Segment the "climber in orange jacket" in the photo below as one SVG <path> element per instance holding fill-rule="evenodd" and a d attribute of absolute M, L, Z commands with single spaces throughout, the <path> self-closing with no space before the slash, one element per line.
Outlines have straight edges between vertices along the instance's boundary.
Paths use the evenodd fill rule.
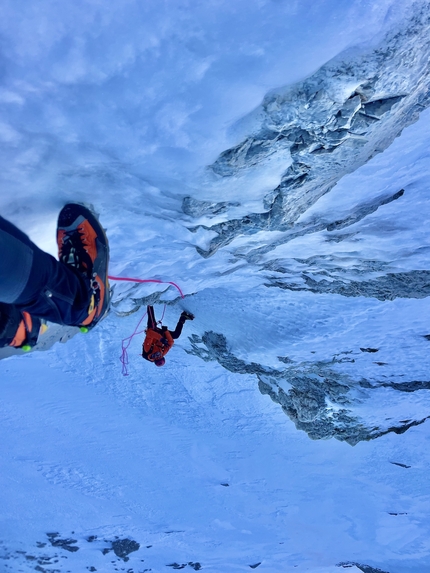
<path fill-rule="evenodd" d="M 160 367 L 166 363 L 164 357 L 174 344 L 174 341 L 180 337 L 185 321 L 194 319 L 194 315 L 185 311 L 182 312 L 178 322 L 174 331 L 170 332 L 166 326 L 157 327 L 153 306 L 147 306 L 147 312 L 148 316 L 146 336 L 142 346 L 142 357 Z"/>

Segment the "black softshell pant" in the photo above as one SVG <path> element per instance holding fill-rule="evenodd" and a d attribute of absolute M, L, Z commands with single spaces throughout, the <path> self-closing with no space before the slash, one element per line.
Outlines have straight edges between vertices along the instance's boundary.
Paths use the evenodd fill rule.
<path fill-rule="evenodd" d="M 7 303 L 14 306 L 20 310 L 24 310 L 37 317 L 61 324 L 78 325 L 86 316 L 90 298 L 90 287 L 80 275 L 74 273 L 71 269 L 40 249 L 21 231 L 6 219 L 0 217 L 0 302 Z"/>
<path fill-rule="evenodd" d="M 147 313 L 148 317 L 147 324 L 147 328 L 152 328 L 150 329 L 156 330 L 161 333 L 169 329 L 166 327 L 158 328 L 156 322 L 153 306 L 147 306 Z M 178 321 L 178 322 L 174 331 L 170 331 L 171 335 L 174 340 L 179 338 L 182 332 L 183 327 L 186 320 L 181 316 Z"/>

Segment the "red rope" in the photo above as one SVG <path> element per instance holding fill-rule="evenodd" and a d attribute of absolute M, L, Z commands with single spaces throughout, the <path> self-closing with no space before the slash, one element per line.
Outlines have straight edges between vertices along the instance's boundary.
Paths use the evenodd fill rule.
<path fill-rule="evenodd" d="M 148 279 L 128 278 L 122 277 L 108 276 L 109 281 L 110 280 L 119 281 L 124 281 L 142 283 L 149 283 L 168 284 L 174 286 L 179 292 L 182 298 L 185 298 L 183 293 L 179 286 L 175 283 L 170 281 L 163 281 L 155 279 Z"/>
<path fill-rule="evenodd" d="M 147 312 L 141 317 L 141 318 L 136 327 L 132 335 L 122 340 L 122 353 L 120 357 L 120 361 L 122 365 L 122 372 L 123 376 L 128 376 L 128 369 L 127 367 L 129 363 L 128 353 L 127 351 L 135 335 L 142 334 L 144 330 L 137 332 L 138 329 L 143 319 L 147 316 Z"/>

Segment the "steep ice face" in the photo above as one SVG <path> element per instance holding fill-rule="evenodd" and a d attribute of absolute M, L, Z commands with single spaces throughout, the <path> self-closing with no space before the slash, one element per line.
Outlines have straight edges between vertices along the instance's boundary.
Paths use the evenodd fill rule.
<path fill-rule="evenodd" d="M 164 285 L 115 284 L 113 310 L 97 329 L 44 352 L 0 361 L 2 433 L 2 528 L 0 556 L 10 570 L 58 569 L 70 571 L 169 570 L 311 572 L 406 573 L 427 571 L 429 562 L 428 473 L 430 336 L 428 274 L 430 193 L 430 112 L 426 107 L 428 3 L 357 0 L 169 2 L 40 2 L 21 10 L 16 0 L 5 0 L 0 24 L 4 88 L 0 90 L 0 201 L 1 211 L 53 254 L 56 213 L 67 200 L 93 202 L 109 235 L 112 275 L 175 280 L 186 294 L 184 301 Z M 121 377 L 120 347 L 144 313 L 143 304 L 166 302 L 164 324 L 174 325 L 182 306 L 196 313 L 160 370 L 139 358 L 143 332 L 130 345 L 130 377 Z M 415 14 L 372 49 L 350 50 L 311 75 L 342 49 L 375 34 L 389 5 Z M 270 92 L 257 110 L 231 129 L 230 125 L 260 102 L 266 91 L 284 83 L 291 87 Z M 422 115 L 393 141 L 420 109 Z"/>
<path fill-rule="evenodd" d="M 330 62 L 302 83 L 268 94 L 262 104 L 244 123 L 253 126 L 249 135 L 235 147 L 223 152 L 210 168 L 214 174 L 227 180 L 236 179 L 243 174 L 284 164 L 278 186 L 264 195 L 259 212 L 247 212 L 240 218 L 224 217 L 225 221 L 204 228 L 217 233 L 206 249 L 198 248 L 199 254 L 208 258 L 220 247 L 228 244 L 237 236 L 254 234 L 262 230 L 285 231 L 296 228 L 297 221 L 318 199 L 331 190 L 343 176 L 354 171 L 375 155 L 387 148 L 406 126 L 417 120 L 421 111 L 430 105 L 429 77 L 430 31 L 428 7 L 423 7 L 401 29 L 389 33 L 378 46 L 370 50 L 350 50 Z M 184 201 L 184 212 L 193 216 L 218 214 L 227 203 L 221 202 L 218 207 L 186 197 Z M 330 222 L 326 229 L 332 231 L 354 224 L 357 214 L 347 220 Z M 273 247 L 291 239 L 292 234 L 275 243 Z M 366 210 L 378 207 L 377 201 Z"/>
<path fill-rule="evenodd" d="M 234 343 L 241 334 L 229 332 L 227 316 L 219 330 L 212 328 L 191 338 L 191 352 L 206 360 L 216 360 L 231 372 L 254 373 L 261 391 L 279 403 L 297 427 L 315 439 L 335 437 L 353 444 L 392 432 L 401 433 L 429 418 L 421 403 L 428 403 L 428 326 L 418 317 L 427 315 L 430 272 L 426 260 L 428 249 L 425 238 L 429 207 L 426 190 L 413 180 L 423 174 L 423 163 L 412 152 L 420 146 L 413 133 L 398 140 L 384 159 L 374 157 L 390 146 L 407 125 L 414 123 L 429 104 L 430 12 L 428 6 L 419 9 L 403 28 L 391 32 L 372 50 L 350 50 L 328 63 L 302 83 L 270 93 L 256 111 L 242 122 L 242 128 L 250 133 L 236 146 L 222 153 L 209 169 L 208 179 L 225 200 L 218 202 L 189 197 L 183 199 L 183 213 L 200 223 L 190 228 L 194 232 L 208 232 L 207 246 L 195 248 L 204 259 L 219 255 L 227 249 L 225 274 L 265 285 L 244 301 L 240 295 L 224 292 L 243 337 L 241 347 Z M 256 174 L 280 168 L 280 183 L 269 192 Z M 234 192 L 235 184 L 241 188 L 249 180 L 252 211 L 247 210 L 245 198 Z M 307 329 L 316 335 L 297 335 L 297 324 L 303 321 L 307 317 Z M 264 311 L 254 314 L 255 297 L 264 299 Z M 278 311 L 293 306 L 293 313 Z M 307 299 L 305 293 L 319 295 Z M 409 157 L 399 162 L 402 153 Z M 270 327 L 261 327 L 266 319 Z"/>
<path fill-rule="evenodd" d="M 90 67 L 78 67 L 87 49 L 93 49 L 92 21 L 86 21 L 92 39 L 82 43 L 82 58 L 62 42 L 53 67 L 45 60 L 43 87 L 33 69 L 26 76 L 29 83 L 11 82 L 16 92 L 0 93 L 12 127 L 1 132 L 8 152 L 2 155 L 3 213 L 25 229 L 38 244 L 55 252 L 54 229 L 58 207 L 68 200 L 93 202 L 107 230 L 111 245 L 111 273 L 116 275 L 175 280 L 187 295 L 186 305 L 197 315 L 186 349 L 206 360 L 217 360 L 227 371 L 253 373 L 261 390 L 277 401 L 296 424 L 314 438 L 335 437 L 352 443 L 403 430 L 426 419 L 429 331 L 426 321 L 429 287 L 428 248 L 429 111 L 429 5 L 423 1 L 409 8 L 413 13 L 375 43 L 343 52 L 305 80 L 268 93 L 260 106 L 226 133 L 221 124 L 230 125 L 240 106 L 223 117 L 211 88 L 232 80 L 232 70 L 210 65 L 210 48 L 221 58 L 219 36 L 200 47 L 186 13 L 179 17 L 184 26 L 176 46 L 173 39 L 176 22 L 168 19 L 159 47 L 141 45 L 135 57 L 114 64 L 105 61 L 102 75 L 92 75 Z M 177 293 L 163 287 L 116 284 L 112 311 L 122 318 L 149 304 L 177 302 Z M 180 81 L 182 60 L 171 57 L 175 46 L 184 63 L 202 56 L 209 69 Z M 108 19 L 113 28 L 101 29 L 102 41 L 108 44 L 110 35 L 129 40 L 127 9 L 116 29 L 114 12 Z M 141 92 L 141 61 L 150 84 Z M 200 145 L 205 162 L 189 159 Z M 224 140 L 236 143 L 216 157 Z M 75 66 L 73 71 L 63 63 L 64 50 Z M 117 349 L 118 335 L 112 331 L 110 344 Z M 25 66 L 27 52 L 18 50 Z M 194 40 L 184 48 L 187 33 Z M 159 63 L 167 52 L 166 69 Z"/>

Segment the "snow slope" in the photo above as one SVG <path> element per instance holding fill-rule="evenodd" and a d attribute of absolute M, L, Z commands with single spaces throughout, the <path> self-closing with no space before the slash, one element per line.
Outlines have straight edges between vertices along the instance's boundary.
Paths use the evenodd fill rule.
<path fill-rule="evenodd" d="M 393 434 L 353 447 L 337 441 L 310 441 L 304 433 L 299 433 L 277 407 L 259 392 L 253 375 L 227 374 L 222 367 L 176 351 L 169 359 L 168 374 L 146 367 L 139 359 L 135 347 L 133 371 L 129 378 L 121 378 L 112 343 L 112 328 L 121 337 L 133 326 L 132 316 L 119 322 L 111 315 L 100 328 L 97 343 L 79 336 L 49 352 L 8 360 L 2 386 L 2 459 L 7 460 L 7 472 L 3 472 L 2 534 L 5 571 L 33 571 L 37 559 L 50 557 L 45 570 L 84 571 L 93 566 L 99 571 L 170 571 L 169 564 L 200 563 L 203 570 L 221 572 L 245 571 L 260 561 L 260 571 L 312 571 L 336 573 L 338 563 L 364 563 L 391 572 L 425 571 L 428 561 L 428 426 L 415 427 L 401 437 Z M 141 547 L 125 562 L 112 552 L 102 553 L 117 537 L 135 540 Z M 47 533 L 57 532 L 62 539 L 75 539 L 76 553 L 50 545 Z"/>
<path fill-rule="evenodd" d="M 244 571 L 335 573 L 421 573 L 430 568 L 428 501 L 428 360 L 428 183 L 429 179 L 428 42 L 429 11 L 427 2 L 311 1 L 116 2 L 80 1 L 67 5 L 46 0 L 36 3 L 4 2 L 0 26 L 3 72 L 0 93 L 0 210 L 43 248 L 55 254 L 54 231 L 57 211 L 69 199 L 94 203 L 111 242 L 112 274 L 177 281 L 187 296 L 182 302 L 173 287 L 115 284 L 113 311 L 97 330 L 41 352 L 0 361 L 1 473 L 0 555 L 3 571 L 83 572 L 203 570 L 221 573 Z M 132 333 L 148 302 L 173 326 L 183 307 L 197 314 L 159 370 L 139 358 L 140 336 L 130 345 L 130 377 L 121 376 L 121 340 Z M 294 118 L 294 141 L 274 138 L 266 130 L 266 109 L 279 101 L 276 129 L 281 133 L 288 113 Z M 318 83 L 326 92 L 305 115 L 299 93 Z M 364 153 L 351 142 L 349 131 L 354 121 L 366 121 Z M 322 110 L 344 123 L 322 134 L 313 123 Z M 268 155 L 241 155 L 244 141 L 258 141 Z M 275 217 L 286 215 L 291 188 L 301 207 L 290 220 Z M 305 164 L 311 187 L 295 186 Z M 364 79 L 376 72 L 379 78 L 366 88 Z M 227 156 L 229 167 L 215 170 Z"/>

